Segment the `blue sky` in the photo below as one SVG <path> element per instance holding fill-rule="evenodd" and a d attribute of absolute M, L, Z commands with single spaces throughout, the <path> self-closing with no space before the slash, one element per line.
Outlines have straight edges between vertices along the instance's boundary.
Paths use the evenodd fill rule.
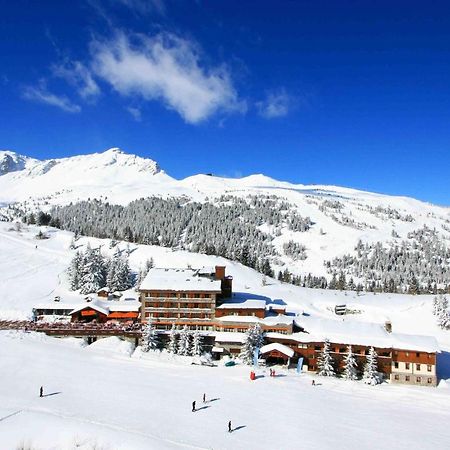
<path fill-rule="evenodd" d="M 406 195 L 450 206 L 450 6 L 448 2 L 321 1 L 261 2 L 157 0 L 90 0 L 71 2 L 17 0 L 3 3 L 0 24 L 0 147 L 38 158 L 51 158 L 104 150 L 116 146 L 128 152 L 153 158 L 172 176 L 179 178 L 198 173 L 238 176 L 260 173 L 291 182 L 341 185 L 385 193 Z"/>

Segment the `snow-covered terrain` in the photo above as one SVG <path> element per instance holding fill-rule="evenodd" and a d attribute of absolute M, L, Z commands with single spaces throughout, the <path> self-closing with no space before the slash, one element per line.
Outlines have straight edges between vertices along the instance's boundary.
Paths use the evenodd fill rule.
<path fill-rule="evenodd" d="M 175 197 L 184 196 L 199 201 L 212 200 L 223 194 L 244 197 L 251 195 L 274 196 L 290 203 L 304 217 L 310 217 L 314 225 L 306 232 L 294 232 L 284 227 L 272 243 L 280 251 L 281 259 L 295 271 L 306 274 L 325 275 L 324 261 L 353 252 L 358 241 L 369 242 L 385 242 L 393 240 L 392 233 L 396 233 L 396 244 L 407 237 L 408 233 L 420 229 L 425 225 L 437 231 L 443 240 L 450 241 L 450 209 L 418 201 L 411 198 L 382 195 L 334 186 L 309 186 L 277 181 L 263 175 L 253 175 L 239 179 L 223 178 L 205 175 L 195 175 L 182 180 L 176 180 L 161 170 L 155 161 L 124 153 L 119 149 L 111 149 L 101 153 L 44 161 L 39 161 L 9 152 L 0 152 L 0 166 L 4 167 L 0 180 L 0 206 L 17 202 L 29 209 L 48 208 L 52 205 L 97 198 L 116 204 L 126 204 L 133 200 L 149 196 Z M 295 261 L 283 254 L 283 244 L 291 240 L 306 246 L 307 260 Z M 262 225 L 261 230 L 269 233 L 274 232 L 268 225 Z M 7 171 L 12 157 L 17 163 Z M 395 215 L 390 214 L 395 209 Z"/>
<path fill-rule="evenodd" d="M 450 429 L 445 425 L 450 419 L 450 389 L 443 386 L 437 389 L 384 385 L 376 387 L 335 379 L 320 379 L 315 387 L 311 386 L 311 375 L 279 370 L 277 378 L 269 377 L 264 368 L 259 370 L 257 380 L 250 381 L 248 367 L 209 367 L 193 366 L 179 358 L 175 362 L 150 353 L 143 359 L 129 356 L 128 347 L 118 348 L 114 337 L 88 347 L 77 346 L 72 340 L 58 340 L 28 333 L 0 332 L 1 381 L 0 386 L 0 432 L 1 448 L 64 449 L 221 449 L 346 449 L 350 448 L 371 449 L 379 447 L 380 443 L 398 449 L 444 449 L 450 441 Z M 235 430 L 230 435 L 226 428 L 230 419 Z M 196 399 L 198 411 L 191 413 L 191 404 Z M 47 397 L 39 398 L 38 394 L 41 384 Z M 204 392 L 210 401 L 205 404 L 200 401 Z"/>

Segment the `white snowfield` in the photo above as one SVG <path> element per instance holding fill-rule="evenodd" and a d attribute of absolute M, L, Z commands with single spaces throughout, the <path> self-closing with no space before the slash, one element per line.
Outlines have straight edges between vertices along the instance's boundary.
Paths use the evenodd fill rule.
<path fill-rule="evenodd" d="M 148 196 L 171 197 L 185 196 L 200 202 L 217 198 L 224 194 L 242 197 L 252 195 L 275 196 L 294 205 L 302 217 L 309 216 L 314 224 L 307 232 L 294 232 L 285 227 L 273 242 L 282 259 L 293 273 L 327 275 L 323 262 L 353 251 L 359 239 L 364 242 L 393 241 L 392 230 L 398 234 L 398 242 L 406 238 L 407 234 L 426 225 L 450 239 L 450 209 L 415 200 L 411 198 L 378 194 L 343 187 L 295 184 L 276 180 L 260 174 L 237 179 L 203 175 L 194 175 L 181 180 L 174 179 L 164 172 L 155 161 L 126 153 L 115 147 L 104 152 L 52 160 L 40 161 L 12 152 L 0 151 L 0 206 L 16 202 L 27 202 L 27 207 L 46 209 L 54 205 L 96 198 L 112 203 L 125 205 L 134 200 Z M 342 203 L 341 214 L 359 224 L 366 224 L 360 229 L 338 223 L 330 217 L 338 212 L 330 210 L 327 214 L 319 208 L 324 200 Z M 307 260 L 295 261 L 283 253 L 283 245 L 292 240 L 306 247 Z M 410 222 L 371 213 L 367 209 L 376 207 L 396 209 L 403 217 L 410 215 L 414 220 Z M 260 230 L 273 233 L 270 226 L 262 225 Z"/>
<path fill-rule="evenodd" d="M 201 367 L 180 362 L 148 353 L 142 358 L 130 358 L 130 344 L 118 345 L 115 337 L 102 340 L 91 346 L 83 348 L 74 345 L 73 340 L 58 340 L 28 333 L 0 332 L 1 381 L 0 386 L 0 437 L 2 449 L 30 448 L 67 450 L 75 448 L 86 449 L 142 450 L 153 449 L 304 449 L 369 449 L 390 447 L 401 450 L 445 449 L 450 441 L 450 429 L 446 424 L 450 419 L 450 389 L 389 385 L 373 386 L 336 379 L 316 378 L 317 386 L 311 386 L 311 375 L 277 370 L 277 378 L 270 377 L 265 369 L 258 369 L 256 381 L 249 380 L 250 367 Z M 226 431 L 230 419 L 235 430 L 231 434 Z M 39 398 L 39 388 L 42 384 L 46 397 Z M 198 411 L 191 413 L 191 403 L 195 400 Z M 202 394 L 206 392 L 207 402 L 202 404 Z"/>

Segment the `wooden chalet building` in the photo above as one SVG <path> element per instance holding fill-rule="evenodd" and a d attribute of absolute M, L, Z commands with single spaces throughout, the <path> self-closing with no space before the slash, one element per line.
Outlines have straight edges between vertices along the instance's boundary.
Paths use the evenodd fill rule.
<path fill-rule="evenodd" d="M 95 321 L 99 323 L 103 323 L 111 321 L 126 322 L 135 322 L 139 320 L 140 303 L 137 301 L 108 302 L 102 301 L 93 301 L 81 304 L 80 304 L 69 313 L 72 322 L 88 322 Z"/>
<path fill-rule="evenodd" d="M 378 371 L 384 375 L 386 379 L 393 383 L 399 383 L 432 386 L 437 386 L 436 366 L 439 349 L 435 338 L 427 336 L 420 336 L 389 333 L 381 339 L 377 335 L 372 338 L 352 335 L 333 336 L 329 338 L 331 353 L 337 372 L 342 372 L 344 368 L 344 358 L 348 352 L 348 346 L 351 345 L 361 375 L 370 347 L 374 347 L 378 357 Z M 294 354 L 289 361 L 295 364 L 301 356 L 303 360 L 303 370 L 315 372 L 319 369 L 317 363 L 324 346 L 325 336 L 316 336 L 305 333 L 294 333 L 290 335 L 282 335 L 278 333 L 266 333 L 266 342 L 281 344 L 292 349 Z"/>
<path fill-rule="evenodd" d="M 205 268 L 201 269 L 185 269 L 151 268 L 140 286 L 141 316 L 142 322 L 152 321 L 157 329 L 168 330 L 174 324 L 181 327 L 187 325 L 190 329 L 213 330 L 216 307 L 226 298 L 232 294 L 232 278 L 225 275 L 225 266 L 216 266 L 214 270 Z"/>

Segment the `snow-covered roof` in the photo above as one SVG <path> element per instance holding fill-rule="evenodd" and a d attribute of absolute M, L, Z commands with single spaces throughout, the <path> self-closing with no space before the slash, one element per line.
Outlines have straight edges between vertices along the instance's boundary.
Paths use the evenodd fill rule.
<path fill-rule="evenodd" d="M 279 351 L 279 352 L 284 354 L 289 357 L 291 357 L 294 355 L 294 351 L 289 347 L 279 343 L 271 343 L 260 348 L 260 353 L 263 354 L 270 352 L 274 350 Z"/>
<path fill-rule="evenodd" d="M 215 338 L 215 342 L 226 343 L 244 343 L 245 341 L 246 334 L 245 333 L 233 332 L 215 332 L 214 334 Z"/>
<path fill-rule="evenodd" d="M 294 318 L 291 316 L 279 315 L 277 316 L 267 317 L 263 319 L 253 316 L 241 316 L 232 315 L 228 316 L 216 317 L 217 321 L 225 322 L 246 323 L 258 323 L 264 325 L 269 325 L 273 326 L 279 324 L 289 325 L 294 322 Z"/>
<path fill-rule="evenodd" d="M 307 332 L 294 333 L 291 335 L 278 335 L 275 333 L 267 333 L 267 337 L 272 338 L 290 339 L 301 343 L 322 342 L 326 339 L 335 344 L 371 346 L 382 348 L 416 351 L 421 351 L 430 353 L 439 352 L 439 346 L 435 338 L 430 336 L 412 335 L 387 332 L 383 325 L 374 323 L 350 321 L 334 321 L 328 320 L 303 318 L 302 325 Z"/>
<path fill-rule="evenodd" d="M 216 309 L 265 309 L 267 303 L 263 300 L 253 299 L 248 299 L 242 302 L 236 302 L 228 301 L 217 307 Z"/>
<path fill-rule="evenodd" d="M 197 273 L 200 275 L 208 275 L 215 274 L 215 268 L 211 267 L 203 267 L 199 269 L 198 268 Z"/>
<path fill-rule="evenodd" d="M 111 312 L 138 312 L 140 309 L 141 303 L 135 300 L 123 301 L 114 302 L 108 301 L 95 300 L 95 301 L 79 304 L 72 310 L 70 314 L 75 313 L 87 308 L 91 308 L 97 311 L 107 315 Z"/>
<path fill-rule="evenodd" d="M 178 291 L 189 291 L 212 292 L 221 293 L 221 280 L 210 280 L 210 279 L 198 276 L 198 270 L 188 269 L 152 268 L 142 282 L 140 286 L 140 290 Z"/>
<path fill-rule="evenodd" d="M 71 315 L 75 313 L 83 310 L 87 308 L 89 308 L 99 312 L 105 315 L 109 315 L 109 309 L 104 307 L 96 302 L 88 302 L 83 304 L 82 304 L 76 308 L 71 311 Z"/>
<path fill-rule="evenodd" d="M 33 309 L 43 309 L 62 310 L 71 310 L 79 306 L 81 304 L 79 303 L 72 303 L 54 302 L 51 302 L 47 303 L 36 304 Z"/>

